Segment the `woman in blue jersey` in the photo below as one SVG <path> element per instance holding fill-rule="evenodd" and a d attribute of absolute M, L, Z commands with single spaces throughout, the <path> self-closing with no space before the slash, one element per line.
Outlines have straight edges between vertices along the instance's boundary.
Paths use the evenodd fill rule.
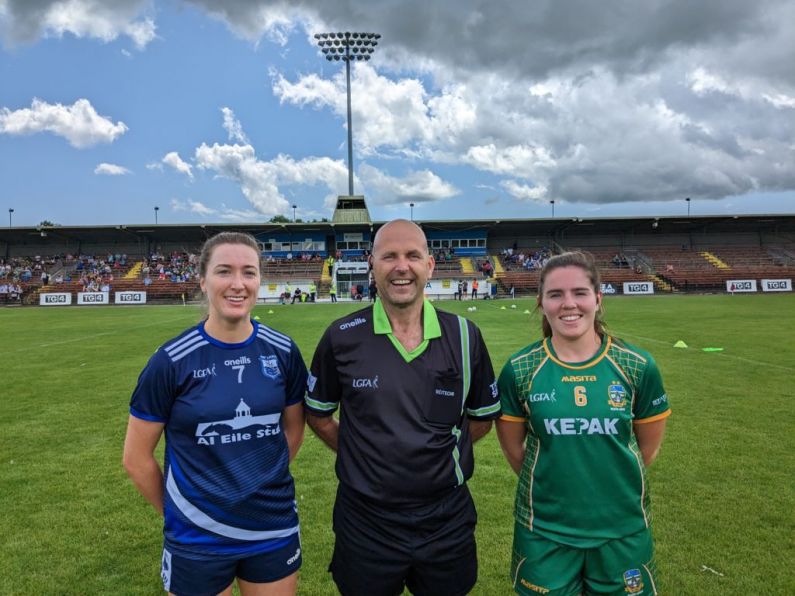
<path fill-rule="evenodd" d="M 542 315 L 543 338 L 511 356 L 500 374 L 499 387 L 503 414 L 496 427 L 504 454 L 519 478 L 515 507 L 515 528 L 511 574 L 514 588 L 518 594 L 560 596 L 583 594 L 657 594 L 646 469 L 657 455 L 670 409 L 657 365 L 648 353 L 607 334 L 601 319 L 602 303 L 599 274 L 590 256 L 575 251 L 552 257 L 541 271 L 537 303 Z"/>
<path fill-rule="evenodd" d="M 165 343 L 153 355 L 140 376 L 132 396 L 124 453 L 124 467 L 140 492 L 164 518 L 164 546 L 161 571 L 165 589 L 174 594 L 231 594 L 235 577 L 243 595 L 295 595 L 301 552 L 293 480 L 287 466 L 300 447 L 304 431 L 303 399 L 307 375 L 302 356 L 292 339 L 250 318 L 260 287 L 260 253 L 255 239 L 246 234 L 224 232 L 206 241 L 199 260 L 200 285 L 209 305 L 207 319 Z M 153 454 L 161 436 L 165 434 L 165 456 L 162 470 Z"/>

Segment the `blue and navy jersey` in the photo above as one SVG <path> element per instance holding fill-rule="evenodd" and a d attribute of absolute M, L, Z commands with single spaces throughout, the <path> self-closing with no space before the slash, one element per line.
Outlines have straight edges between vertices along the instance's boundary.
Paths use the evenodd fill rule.
<path fill-rule="evenodd" d="M 164 423 L 166 444 L 164 465 L 165 485 L 164 505 L 166 546 L 175 552 L 194 558 L 223 555 L 234 556 L 268 551 L 280 547 L 299 531 L 293 481 L 288 466 L 288 446 L 279 422 L 285 407 L 302 402 L 306 386 L 307 372 L 298 346 L 287 336 L 252 320 L 254 331 L 246 341 L 232 344 L 220 342 L 206 334 L 202 323 L 167 342 L 157 350 L 141 374 L 131 399 L 130 413 L 140 419 Z"/>

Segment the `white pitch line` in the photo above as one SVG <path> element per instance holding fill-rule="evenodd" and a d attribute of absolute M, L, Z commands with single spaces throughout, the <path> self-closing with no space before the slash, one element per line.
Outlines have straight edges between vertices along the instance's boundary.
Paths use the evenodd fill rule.
<path fill-rule="evenodd" d="M 730 354 L 721 351 L 718 356 L 756 365 L 765 366 L 791 372 L 795 372 L 795 368 L 747 358 Z M 654 343 L 664 345 L 671 345 L 669 342 L 628 333 L 616 333 L 615 335 L 620 337 L 625 336 L 635 338 Z"/>
<path fill-rule="evenodd" d="M 27 347 L 15 349 L 14 352 L 20 352 L 34 350 L 71 343 L 84 341 L 108 335 L 116 335 L 120 333 L 120 331 L 114 331 L 104 332 L 78 337 L 57 342 L 53 342 Z M 158 326 L 167 323 L 175 322 L 184 319 L 181 317 L 179 318 L 159 321 L 144 325 L 137 326 L 136 329 Z"/>

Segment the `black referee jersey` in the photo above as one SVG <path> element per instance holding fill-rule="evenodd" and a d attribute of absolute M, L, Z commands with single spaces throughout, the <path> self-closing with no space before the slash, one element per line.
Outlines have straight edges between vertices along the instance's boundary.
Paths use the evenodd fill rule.
<path fill-rule="evenodd" d="M 380 299 L 374 305 L 335 321 L 325 332 L 314 354 L 305 402 L 307 409 L 316 416 L 330 416 L 342 403 L 336 471 L 341 483 L 363 495 L 389 505 L 422 504 L 439 498 L 471 477 L 474 465 L 468 419 L 489 420 L 500 417 L 500 406 L 495 377 L 487 349 L 478 328 L 465 318 L 437 310 L 426 300 L 423 309 L 424 341 L 409 353 L 392 334 L 391 326 Z"/>

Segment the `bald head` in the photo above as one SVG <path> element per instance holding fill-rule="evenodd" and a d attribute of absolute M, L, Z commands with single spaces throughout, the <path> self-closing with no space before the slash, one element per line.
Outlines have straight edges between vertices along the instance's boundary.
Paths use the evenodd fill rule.
<path fill-rule="evenodd" d="M 416 224 L 408 220 L 402 219 L 395 219 L 381 226 L 374 237 L 372 251 L 376 255 L 386 242 L 390 244 L 397 239 L 418 247 L 422 247 L 424 254 L 428 255 L 427 242 L 426 237 L 422 229 Z"/>

